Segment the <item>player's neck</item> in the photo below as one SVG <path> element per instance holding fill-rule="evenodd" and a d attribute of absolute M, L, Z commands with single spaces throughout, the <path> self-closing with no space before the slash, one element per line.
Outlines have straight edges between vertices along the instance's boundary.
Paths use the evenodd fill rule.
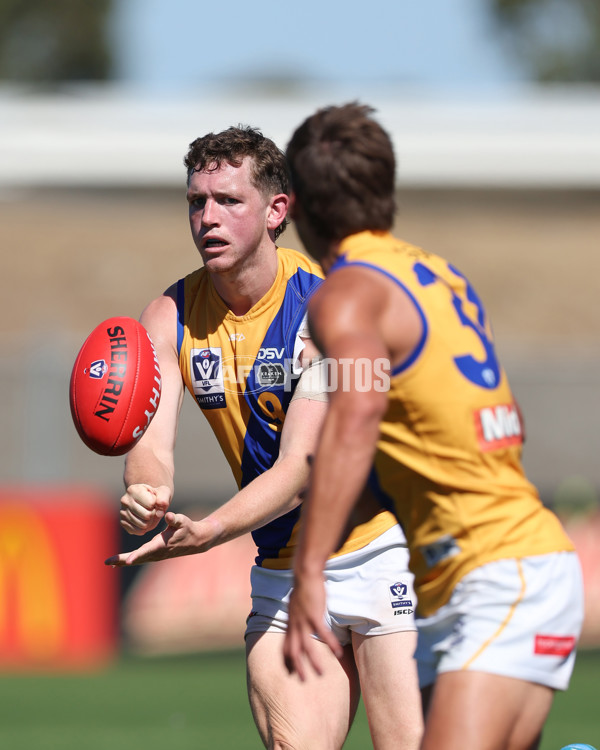
<path fill-rule="evenodd" d="M 271 288 L 277 276 L 278 264 L 278 256 L 276 252 L 264 258 L 248 258 L 245 263 L 224 273 L 212 273 L 211 275 L 215 289 L 224 302 L 234 315 L 241 316 L 247 314 L 267 293 Z"/>
<path fill-rule="evenodd" d="M 323 243 L 323 248 L 322 253 L 318 257 L 319 262 L 325 274 L 327 274 L 331 268 L 337 261 L 339 258 L 340 242 L 332 242 L 328 243 Z"/>

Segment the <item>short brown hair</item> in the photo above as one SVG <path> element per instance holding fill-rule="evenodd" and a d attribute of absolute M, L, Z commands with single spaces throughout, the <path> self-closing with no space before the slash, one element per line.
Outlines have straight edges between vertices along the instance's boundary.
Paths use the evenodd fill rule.
<path fill-rule="evenodd" d="M 251 161 L 251 176 L 254 186 L 267 196 L 290 193 L 290 180 L 285 155 L 272 140 L 264 136 L 260 130 L 249 126 L 240 125 L 231 127 L 219 133 L 210 133 L 194 140 L 190 145 L 187 153 L 184 158 L 188 183 L 193 172 L 219 168 L 224 162 L 236 167 L 241 165 L 244 158 L 248 157 Z M 285 229 L 288 219 L 284 220 L 275 231 L 276 239 Z"/>
<path fill-rule="evenodd" d="M 340 106 L 331 106 L 319 110 L 300 125 L 292 136 L 286 151 L 293 189 L 307 219 L 318 234 L 327 240 L 339 241 L 351 234 L 366 230 L 389 231 L 393 224 L 395 209 L 395 158 L 391 139 L 385 131 L 371 116 L 374 111 L 371 107 L 355 102 Z"/>

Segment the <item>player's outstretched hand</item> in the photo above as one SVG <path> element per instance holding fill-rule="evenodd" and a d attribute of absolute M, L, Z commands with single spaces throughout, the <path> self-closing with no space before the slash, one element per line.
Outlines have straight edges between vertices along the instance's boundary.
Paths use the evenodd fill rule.
<path fill-rule="evenodd" d="M 290 674 L 296 673 L 303 682 L 308 676 L 308 668 L 312 668 L 319 676 L 323 670 L 318 656 L 313 634 L 326 644 L 339 659 L 343 656 L 343 648 L 325 621 L 326 596 L 324 582 L 321 576 L 312 580 L 297 581 L 292 592 L 289 605 L 289 616 L 283 651 L 285 666 Z"/>
<path fill-rule="evenodd" d="M 123 567 L 158 561 L 200 552 L 205 550 L 200 541 L 197 531 L 198 524 L 183 514 L 169 512 L 165 514 L 166 529 L 132 552 L 117 554 L 105 560 L 105 565 Z"/>
<path fill-rule="evenodd" d="M 127 533 L 134 535 L 142 535 L 156 528 L 170 506 L 171 492 L 167 486 L 153 487 L 146 484 L 133 484 L 128 487 L 126 493 L 121 497 L 120 524 Z"/>

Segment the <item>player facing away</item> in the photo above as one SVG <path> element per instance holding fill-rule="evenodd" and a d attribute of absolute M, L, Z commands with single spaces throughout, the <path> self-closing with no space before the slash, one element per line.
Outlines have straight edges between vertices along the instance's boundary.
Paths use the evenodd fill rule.
<path fill-rule="evenodd" d="M 354 364 L 354 376 L 332 394 L 314 461 L 308 497 L 303 504 L 303 529 L 295 562 L 295 580 L 284 652 L 288 669 L 307 679 L 322 663 L 311 634 L 316 631 L 338 656 L 343 651 L 322 620 L 325 601 L 321 570 L 366 479 L 384 506 L 394 510 L 406 534 L 417 595 L 418 645 L 416 655 L 426 718 L 421 750 L 529 750 L 536 747 L 555 691 L 567 689 L 583 617 L 581 572 L 573 547 L 555 515 L 545 508 L 521 469 L 522 432 L 518 409 L 496 354 L 486 310 L 467 279 L 450 262 L 391 236 L 395 205 L 395 163 L 392 143 L 368 107 L 353 103 L 319 110 L 296 129 L 287 149 L 292 182 L 292 215 L 304 245 L 325 269 L 326 279 L 309 302 L 309 325 L 315 343 L 330 361 Z M 364 387 L 365 361 L 372 370 L 385 361 L 389 367 L 390 389 L 386 392 Z"/>
<path fill-rule="evenodd" d="M 156 346 L 163 383 L 161 403 L 144 437 L 126 457 L 125 492 L 121 502 L 120 523 L 131 534 L 142 534 L 156 528 L 163 515 L 168 527 L 132 553 L 108 558 L 107 565 L 130 565 L 201 552 L 251 531 L 258 550 L 251 572 L 252 606 L 246 629 L 248 692 L 254 718 L 265 747 L 333 750 L 343 746 L 362 691 L 374 748 L 417 750 L 422 732 L 422 717 L 414 656 L 416 633 L 413 610 L 414 596 L 405 539 L 392 514 L 365 500 L 349 533 L 341 532 L 323 573 L 328 597 L 327 621 L 343 644 L 339 660 L 322 642 L 315 641 L 322 673 L 303 682 L 285 670 L 282 653 L 292 581 L 292 560 L 298 535 L 300 494 L 308 479 L 307 454 L 312 453 L 328 404 L 305 323 L 307 300 L 322 281 L 322 270 L 302 253 L 277 246 L 276 240 L 285 227 L 289 198 L 289 180 L 284 154 L 255 128 L 235 127 L 194 140 L 186 157 L 190 229 L 204 266 L 177 282 L 147 306 L 140 318 Z M 185 387 L 189 390 L 213 429 L 240 489 L 230 500 L 199 522 L 168 511 L 174 492 L 174 446 Z"/>

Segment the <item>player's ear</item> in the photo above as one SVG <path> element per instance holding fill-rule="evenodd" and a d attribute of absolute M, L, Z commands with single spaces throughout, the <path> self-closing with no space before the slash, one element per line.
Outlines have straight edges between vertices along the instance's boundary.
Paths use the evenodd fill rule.
<path fill-rule="evenodd" d="M 273 230 L 280 226 L 280 225 L 287 216 L 289 204 L 289 196 L 282 193 L 272 197 L 270 201 L 267 216 L 267 228 Z"/>

